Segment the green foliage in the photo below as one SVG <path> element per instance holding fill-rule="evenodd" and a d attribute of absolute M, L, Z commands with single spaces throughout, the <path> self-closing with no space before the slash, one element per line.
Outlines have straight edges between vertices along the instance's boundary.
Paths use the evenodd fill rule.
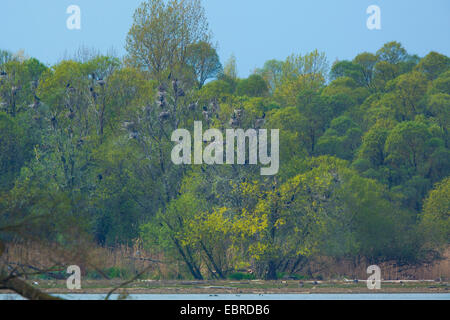
<path fill-rule="evenodd" d="M 222 66 L 220 62 L 219 57 L 215 49 L 207 42 L 202 41 L 200 42 L 191 44 L 187 49 L 187 57 L 186 61 L 187 65 L 193 69 L 197 79 L 199 88 L 203 86 L 206 80 L 216 77 L 222 72 Z"/>
<path fill-rule="evenodd" d="M 126 40 L 126 48 L 128 52 L 128 57 L 127 62 L 132 66 L 146 69 L 154 78 L 161 82 L 168 73 L 179 73 L 184 66 L 187 56 L 189 46 L 197 43 L 209 41 L 209 35 L 208 24 L 205 15 L 205 11 L 199 0 L 191 0 L 187 1 L 179 0 L 172 0 L 167 2 L 162 0 L 148 0 L 141 4 L 134 14 L 132 27 L 131 27 Z"/>
<path fill-rule="evenodd" d="M 386 43 L 382 48 L 380 48 L 377 52 L 377 57 L 379 61 L 383 61 L 387 62 L 391 64 L 397 64 L 407 59 L 407 52 L 402 46 L 400 43 L 394 41 Z"/>
<path fill-rule="evenodd" d="M 445 245 L 449 243 L 450 239 L 450 180 L 449 176 L 436 185 L 434 189 L 429 194 L 425 201 L 423 213 L 421 217 L 422 219 L 421 223 L 427 235 L 436 246 L 441 247 L 445 247 Z"/>
<path fill-rule="evenodd" d="M 70 247 L 80 234 L 108 246 L 133 242 L 139 237 L 148 249 L 181 267 L 180 277 L 199 279 L 273 279 L 286 275 L 305 274 L 306 263 L 317 258 L 352 259 L 356 263 L 362 259 L 376 263 L 391 260 L 401 263 L 429 262 L 448 246 L 448 177 L 450 173 L 450 81 L 449 58 L 433 51 L 421 59 L 408 53 L 397 41 L 388 43 L 375 53 L 363 52 L 350 61 L 336 61 L 329 71 L 326 56 L 316 50 L 306 54 L 293 54 L 282 61 L 270 60 L 246 79 L 239 79 L 234 55 L 223 68 L 211 41 L 203 10 L 198 0 L 172 1 L 148 0 L 137 9 L 127 40 L 128 55 L 124 62 L 111 56 L 95 55 L 82 61 L 66 60 L 48 68 L 36 59 L 0 52 L 0 143 L 0 226 L 32 219 L 29 234 Z M 176 166 L 171 161 L 171 133 L 178 128 L 192 128 L 194 121 L 203 121 L 203 128 L 226 129 L 233 125 L 239 113 L 239 128 L 280 129 L 280 173 L 274 177 L 261 177 L 257 166 L 246 165 L 202 166 Z M 128 277 L 124 270 L 109 269 L 109 277 Z"/>
<path fill-rule="evenodd" d="M 268 92 L 267 84 L 266 83 L 262 76 L 254 74 L 249 77 L 249 78 L 241 80 L 237 83 L 236 94 L 240 96 L 258 97 L 265 96 Z"/>
<path fill-rule="evenodd" d="M 283 73 L 283 62 L 276 60 L 268 60 L 261 69 L 257 69 L 255 73 L 261 75 L 266 82 L 268 86 L 270 94 L 273 94 L 279 85 L 280 85 Z"/>
<path fill-rule="evenodd" d="M 111 279 L 118 279 L 116 278 L 122 279 L 126 279 L 130 277 L 129 270 L 116 267 L 112 267 L 105 270 L 105 274 Z"/>
<path fill-rule="evenodd" d="M 20 170 L 31 157 L 32 155 L 32 141 L 27 135 L 27 128 L 21 126 L 17 119 L 11 117 L 4 112 L 0 112 L 0 193 L 2 191 L 9 190 L 14 184 L 15 179 Z"/>
<path fill-rule="evenodd" d="M 361 138 L 362 132 L 358 126 L 349 117 L 343 116 L 334 119 L 331 123 L 330 127 L 320 138 L 317 145 L 317 154 L 327 154 L 336 156 L 343 159 L 349 160 L 353 159 L 353 155 L 356 151 L 361 143 Z"/>
<path fill-rule="evenodd" d="M 433 80 L 437 78 L 441 74 L 449 70 L 450 66 L 450 58 L 436 52 L 430 52 L 427 56 L 422 59 L 416 67 L 416 71 L 417 70 L 425 74 L 429 78 L 427 79 Z"/>
<path fill-rule="evenodd" d="M 237 272 L 235 273 L 230 274 L 228 278 L 231 280 L 241 281 L 242 280 L 253 280 L 255 279 L 255 275 Z"/>
<path fill-rule="evenodd" d="M 233 53 L 225 64 L 223 72 L 223 75 L 233 81 L 234 79 L 235 81 L 238 77 L 237 64 L 236 58 Z"/>

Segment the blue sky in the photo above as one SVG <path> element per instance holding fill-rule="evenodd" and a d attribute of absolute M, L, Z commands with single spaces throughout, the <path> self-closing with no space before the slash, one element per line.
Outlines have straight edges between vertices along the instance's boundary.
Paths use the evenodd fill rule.
<path fill-rule="evenodd" d="M 338 59 L 351 59 L 357 54 L 364 51 L 374 52 L 386 42 L 393 40 L 400 41 L 410 53 L 415 53 L 422 56 L 431 51 L 437 51 L 450 56 L 450 0 L 308 0 L 203 0 L 209 22 L 214 35 L 214 41 L 218 42 L 221 61 L 226 61 L 232 53 L 237 57 L 239 76 L 244 77 L 257 67 L 262 66 L 267 59 L 284 59 L 292 53 L 304 53 L 317 49 L 326 53 L 330 62 Z M 132 23 L 132 16 L 134 11 L 143 0 L 0 0 L 0 48 L 16 51 L 23 48 L 27 55 L 35 57 L 48 64 L 56 63 L 67 52 L 72 53 L 81 45 L 98 49 L 105 52 L 113 46 L 119 55 L 125 54 L 124 46 L 126 35 Z M 370 31 L 366 26 L 367 15 L 366 10 L 368 6 L 373 4 L 381 7 L 381 19 L 382 29 Z M 81 30 L 70 30 L 66 29 L 67 7 L 74 4 L 81 8 Z"/>

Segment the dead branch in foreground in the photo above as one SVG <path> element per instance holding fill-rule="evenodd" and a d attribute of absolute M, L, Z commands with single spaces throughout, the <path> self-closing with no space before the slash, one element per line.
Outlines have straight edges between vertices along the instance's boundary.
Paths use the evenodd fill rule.
<path fill-rule="evenodd" d="M 0 278 L 0 289 L 4 289 L 11 290 L 15 292 L 25 298 L 31 300 L 63 300 L 63 299 L 56 297 L 50 295 L 39 290 L 28 284 L 24 281 L 18 278 L 1 275 Z"/>

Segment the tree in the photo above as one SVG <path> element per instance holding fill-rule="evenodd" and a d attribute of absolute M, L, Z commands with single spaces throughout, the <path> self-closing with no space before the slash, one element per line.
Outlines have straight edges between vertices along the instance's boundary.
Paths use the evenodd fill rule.
<path fill-rule="evenodd" d="M 426 125 L 416 121 L 412 121 L 410 122 L 401 122 L 394 128 L 392 130 L 386 140 L 385 151 L 387 155 L 386 160 L 395 167 L 401 169 L 406 170 L 405 175 L 410 177 L 419 172 L 423 172 L 425 163 L 430 153 L 428 142 L 431 136 Z"/>
<path fill-rule="evenodd" d="M 196 279 L 201 280 L 204 278 L 201 270 L 201 260 L 199 257 L 198 252 L 190 241 L 186 241 L 186 234 L 190 232 L 191 223 L 200 212 L 205 209 L 206 204 L 203 198 L 196 195 L 194 191 L 199 182 L 194 182 L 195 176 L 192 176 L 185 179 L 181 188 L 181 195 L 167 203 L 165 210 L 161 210 L 149 223 L 142 226 L 142 235 L 147 245 L 158 250 L 163 250 L 169 255 L 173 255 L 184 262 L 190 274 Z"/>
<path fill-rule="evenodd" d="M 332 64 L 330 72 L 330 79 L 333 80 L 337 79 L 341 77 L 347 77 L 354 79 L 353 74 L 358 75 L 359 69 L 355 64 L 347 60 L 343 60 L 341 61 L 337 60 Z"/>
<path fill-rule="evenodd" d="M 324 155 L 326 154 L 334 156 L 347 160 L 352 160 L 354 154 L 361 143 L 361 139 L 362 131 L 351 119 L 345 116 L 341 116 L 332 120 L 330 126 L 320 138 L 317 144 L 317 154 Z"/>
<path fill-rule="evenodd" d="M 273 60 L 266 61 L 262 69 L 257 69 L 255 73 L 261 75 L 264 79 L 268 85 L 270 94 L 273 94 L 281 82 L 282 75 L 283 61 L 281 61 L 273 59 Z"/>
<path fill-rule="evenodd" d="M 186 61 L 187 65 L 193 69 L 197 79 L 199 89 L 201 89 L 204 84 L 206 80 L 217 77 L 222 71 L 222 66 L 215 48 L 212 47 L 209 43 L 202 41 L 202 42 L 191 44 L 187 49 L 187 57 Z"/>
<path fill-rule="evenodd" d="M 96 168 L 92 170 L 91 175 L 96 177 L 95 187 L 90 193 L 90 206 L 92 229 L 95 239 L 101 245 L 115 246 L 119 243 L 130 244 L 134 239 L 138 238 L 141 224 L 149 218 L 155 215 L 161 205 L 159 197 L 161 188 L 156 184 L 154 180 L 149 178 L 147 173 L 142 167 L 143 162 L 149 163 L 141 158 L 139 147 L 132 143 L 128 137 L 119 137 L 114 139 L 109 139 L 98 148 L 93 150 L 92 161 Z"/>
<path fill-rule="evenodd" d="M 415 69 L 425 74 L 429 80 L 433 80 L 437 78 L 441 74 L 449 70 L 450 66 L 450 58 L 444 55 L 435 52 L 431 52 L 426 56 L 420 60 L 419 64 L 415 68 Z"/>
<path fill-rule="evenodd" d="M 365 52 L 358 55 L 351 61 L 344 60 L 342 61 L 337 61 L 333 64 L 330 75 L 333 80 L 337 79 L 339 77 L 347 77 L 351 78 L 357 82 L 361 86 L 366 87 L 371 90 L 375 89 L 373 85 L 373 81 L 375 73 L 375 65 L 379 62 L 379 58 L 375 55 L 371 53 Z"/>
<path fill-rule="evenodd" d="M 375 88 L 379 91 L 386 91 L 385 87 L 388 82 L 396 78 L 400 73 L 400 69 L 398 65 L 392 64 L 386 61 L 380 61 L 378 62 L 377 62 L 374 68 L 374 82 Z"/>
<path fill-rule="evenodd" d="M 447 148 L 449 146 L 450 122 L 450 109 L 449 111 L 450 103 L 450 95 L 443 93 L 439 93 L 430 96 L 428 103 L 428 109 L 431 114 L 436 118 L 440 126 L 444 130 L 446 145 Z"/>
<path fill-rule="evenodd" d="M 333 65 L 331 69 L 330 76 L 332 80 L 335 80 L 341 77 L 347 77 L 352 79 L 358 83 L 358 84 L 362 84 L 363 80 L 363 76 L 361 67 L 355 63 L 348 61 L 345 60 L 341 61 L 336 61 Z"/>
<path fill-rule="evenodd" d="M 385 150 L 385 146 L 386 140 L 392 127 L 392 123 L 384 121 L 379 121 L 367 131 L 363 137 L 361 147 L 358 152 L 358 157 L 369 161 L 371 166 L 376 168 L 385 164 L 386 155 Z"/>
<path fill-rule="evenodd" d="M 404 260 L 415 259 L 417 255 L 416 239 L 411 237 L 414 221 L 411 214 L 398 208 L 395 204 L 389 201 L 389 194 L 383 186 L 373 180 L 359 177 L 356 172 L 348 168 L 348 162 L 331 157 L 305 159 L 299 173 L 282 184 L 275 184 L 271 187 L 258 182 L 241 184 L 242 196 L 248 200 L 247 204 L 235 215 L 233 224 L 240 225 L 249 232 L 234 238 L 234 247 L 245 249 L 241 254 L 254 263 L 254 268 L 259 276 L 272 280 L 277 278 L 281 273 L 293 274 L 300 271 L 310 259 L 323 254 L 336 258 L 351 257 L 357 262 L 362 256 L 372 262 L 380 262 L 392 259 Z M 404 245 L 405 250 L 399 250 Z"/>
<path fill-rule="evenodd" d="M 32 78 L 30 72 L 35 64 L 33 62 L 26 62 L 29 60 L 21 61 L 13 59 L 1 66 L 2 75 L 0 78 L 0 98 L 2 101 L 1 108 L 12 116 L 14 117 L 26 110 L 27 110 L 30 104 L 33 100 L 33 90 L 37 87 L 36 83 L 37 77 Z M 39 70 L 35 70 L 39 76 Z"/>
<path fill-rule="evenodd" d="M 401 44 L 395 41 L 392 41 L 387 43 L 383 45 L 383 47 L 378 50 L 376 54 L 379 61 L 384 61 L 391 64 L 397 64 L 406 60 L 408 56 L 407 51 L 403 48 Z"/>
<path fill-rule="evenodd" d="M 298 94 L 297 101 L 297 105 L 300 112 L 304 117 L 301 123 L 301 129 L 299 132 L 301 139 L 307 143 L 309 155 L 311 156 L 315 154 L 318 140 L 325 130 L 332 118 L 332 111 L 330 106 L 325 103 L 323 98 L 317 93 L 309 91 L 303 91 Z"/>
<path fill-rule="evenodd" d="M 0 193 L 11 188 L 14 184 L 15 179 L 23 165 L 31 158 L 31 144 L 27 137 L 25 128 L 21 127 L 17 120 L 17 119 L 11 117 L 3 112 L 0 112 Z"/>
<path fill-rule="evenodd" d="M 288 57 L 283 64 L 281 81 L 280 85 L 275 91 L 274 96 L 279 103 L 286 106 L 292 106 L 297 104 L 297 100 L 299 93 L 308 91 L 309 92 L 318 91 L 323 85 L 326 79 L 328 72 L 328 63 L 325 54 L 315 50 L 303 56 L 294 54 Z"/>
<path fill-rule="evenodd" d="M 13 58 L 13 54 L 10 52 L 6 50 L 0 50 L 0 66 L 1 66 L 6 63 L 12 60 Z"/>
<path fill-rule="evenodd" d="M 90 104 L 97 119 L 97 125 L 96 125 L 100 143 L 103 142 L 105 127 L 108 119 L 107 118 L 111 112 L 111 99 L 110 95 L 115 93 L 109 89 L 110 87 L 109 79 L 118 68 L 119 70 L 120 61 L 116 58 L 105 56 L 98 56 L 86 62 L 83 66 L 85 73 L 89 74 L 91 82 L 90 89 L 92 97 Z"/>
<path fill-rule="evenodd" d="M 431 86 L 429 89 L 429 94 L 442 93 L 450 94 L 450 69 L 449 71 L 442 73 L 438 78 L 433 81 Z"/>
<path fill-rule="evenodd" d="M 450 191 L 450 177 L 447 177 L 436 185 L 434 189 L 429 194 L 425 201 L 423 208 L 423 212 L 421 216 L 421 224 L 428 237 L 428 240 L 432 242 L 432 246 L 436 246 L 439 248 L 445 248 L 445 245 L 450 243 L 450 201 L 449 197 Z"/>
<path fill-rule="evenodd" d="M 378 61 L 378 59 L 376 55 L 369 53 L 365 52 L 358 55 L 354 58 L 353 63 L 355 63 L 360 66 L 362 75 L 362 80 L 364 85 L 371 89 L 372 89 L 372 83 L 374 75 L 374 68 L 376 64 Z"/>
<path fill-rule="evenodd" d="M 236 90 L 236 94 L 240 96 L 259 97 L 265 96 L 268 92 L 267 85 L 261 75 L 254 74 L 245 79 L 243 79 L 238 82 Z"/>
<path fill-rule="evenodd" d="M 354 112 L 357 107 L 364 102 L 369 95 L 369 90 L 365 87 L 360 86 L 356 81 L 349 77 L 339 77 L 330 83 L 322 90 L 321 95 L 327 105 L 329 105 L 333 112 L 332 113 L 333 117 L 339 116 L 346 112 L 354 117 Z"/>
<path fill-rule="evenodd" d="M 411 72 L 399 76 L 389 84 L 395 90 L 389 94 L 385 95 L 384 100 L 386 105 L 391 105 L 393 110 L 395 110 L 398 120 L 414 120 L 415 116 L 423 112 L 425 108 L 425 103 L 423 100 L 427 90 L 428 82 L 423 74 L 418 72 Z"/>
<path fill-rule="evenodd" d="M 133 66 L 146 69 L 158 82 L 162 82 L 172 71 L 174 78 L 179 70 L 185 66 L 188 55 L 188 49 L 190 45 L 201 42 L 208 42 L 210 37 L 204 9 L 201 5 L 200 0 L 171 0 L 167 2 L 162 0 L 149 0 L 142 3 L 139 8 L 135 11 L 133 24 L 127 36 L 126 43 L 126 48 L 128 52 L 128 62 Z"/>
<path fill-rule="evenodd" d="M 223 72 L 225 76 L 233 80 L 236 80 L 238 76 L 237 65 L 236 58 L 234 54 L 232 54 L 225 64 Z"/>
<path fill-rule="evenodd" d="M 280 129 L 280 158 L 285 160 L 281 164 L 281 171 L 280 175 L 283 175 L 284 170 L 289 170 L 292 165 L 289 165 L 291 161 L 295 161 L 295 159 L 302 159 L 307 152 L 309 152 L 311 147 L 308 140 L 304 138 L 307 133 L 305 126 L 307 125 L 308 121 L 299 111 L 297 107 L 286 107 L 279 109 L 275 109 L 271 111 L 268 120 L 267 127 Z"/>

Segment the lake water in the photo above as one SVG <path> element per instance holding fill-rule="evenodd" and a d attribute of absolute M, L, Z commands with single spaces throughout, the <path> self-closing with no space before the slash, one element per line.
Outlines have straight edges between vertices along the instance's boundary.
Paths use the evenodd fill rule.
<path fill-rule="evenodd" d="M 255 294 L 240 294 L 242 295 L 231 294 L 215 295 L 201 294 L 187 295 L 189 294 L 169 295 L 147 294 L 133 294 L 128 296 L 128 300 L 236 300 L 323 300 L 450 300 L 450 294 L 444 294 L 400 293 L 398 294 L 269 294 L 265 295 Z M 106 295 L 102 294 L 62 294 L 57 296 L 71 300 L 103 300 Z M 0 300 L 23 300 L 23 298 L 15 294 L 0 294 Z M 113 300 L 117 299 L 120 295 L 112 295 L 110 299 Z"/>

